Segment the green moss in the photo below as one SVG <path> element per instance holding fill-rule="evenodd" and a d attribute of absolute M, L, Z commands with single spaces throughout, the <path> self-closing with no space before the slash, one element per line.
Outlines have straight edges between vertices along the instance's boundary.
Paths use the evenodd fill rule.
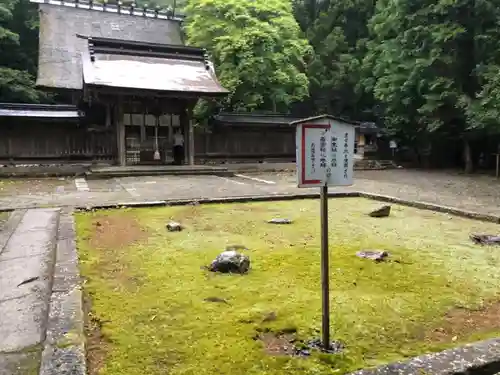
<path fill-rule="evenodd" d="M 277 331 L 294 328 L 300 338 L 318 337 L 321 323 L 319 232 L 319 201 L 303 201 L 224 205 L 209 205 L 83 213 L 77 215 L 78 243 L 83 274 L 88 280 L 85 286 L 93 301 L 93 312 L 103 325 L 102 330 L 109 340 L 107 357 L 101 373 L 107 375 L 129 374 L 209 375 L 232 374 L 341 374 L 354 369 L 378 364 L 457 344 L 426 342 L 424 333 L 437 326 L 446 312 L 456 306 L 473 307 L 495 298 L 500 284 L 500 252 L 472 245 L 467 237 L 471 231 L 497 233 L 497 225 L 453 217 L 448 215 L 393 205 L 391 217 L 383 219 L 368 218 L 365 213 L 381 205 L 369 200 L 349 198 L 330 200 L 331 321 L 333 338 L 343 341 L 347 347 L 341 355 L 314 355 L 307 359 L 268 356 L 254 337 L 257 329 Z M 94 228 L 92 222 L 103 214 L 121 220 L 135 219 L 144 226 L 147 238 L 127 247 L 106 248 L 91 240 Z M 246 276 L 213 274 L 201 269 L 228 245 L 245 244 L 252 262 L 251 272 Z M 354 256 L 359 249 L 383 249 L 390 252 L 392 261 L 379 264 Z M 172 218 L 187 226 L 184 232 L 168 233 L 164 225 Z M 278 226 L 265 223 L 274 216 L 294 219 L 294 224 Z M 230 303 L 211 303 L 203 300 L 208 297 L 222 298 Z M 271 312 L 276 314 L 276 320 L 263 322 L 263 317 Z M 113 228 L 99 228 L 102 232 Z"/>
<path fill-rule="evenodd" d="M 82 338 L 80 333 L 76 332 L 66 332 L 64 336 L 57 341 L 55 346 L 61 349 L 76 345 L 78 345 L 84 342 L 84 338 Z"/>
<path fill-rule="evenodd" d="M 36 375 L 39 373 L 41 357 L 42 348 L 42 344 L 36 344 L 25 348 L 17 352 L 3 353 L 3 356 L 5 356 L 3 364 L 7 368 L 3 369 L 9 374 L 16 375 Z"/>

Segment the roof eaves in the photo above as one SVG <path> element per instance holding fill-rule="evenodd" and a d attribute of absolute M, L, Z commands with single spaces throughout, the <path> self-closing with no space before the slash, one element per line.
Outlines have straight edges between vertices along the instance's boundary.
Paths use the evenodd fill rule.
<path fill-rule="evenodd" d="M 21 117 L 28 118 L 51 119 L 78 119 L 84 116 L 83 112 L 76 110 L 47 110 L 25 109 L 0 109 L 0 117 Z"/>
<path fill-rule="evenodd" d="M 208 63 L 208 56 L 206 50 L 201 48 L 166 44 L 133 41 L 120 39 L 92 37 L 77 34 L 77 38 L 88 39 L 88 48 L 91 55 L 98 53 L 103 54 L 126 55 L 132 56 L 151 57 L 166 58 L 182 60 L 201 61 Z"/>
<path fill-rule="evenodd" d="M 292 121 L 299 120 L 295 117 L 289 117 L 285 114 L 272 114 L 248 113 L 242 112 L 238 113 L 222 112 L 214 116 L 214 119 L 219 122 L 245 123 L 248 124 L 261 124 L 265 123 L 280 124 L 284 124 L 288 125 Z"/>
<path fill-rule="evenodd" d="M 356 126 L 360 123 L 358 122 L 347 119 L 326 114 L 322 114 L 324 115 L 320 115 L 306 118 L 290 122 L 289 124 L 292 126 L 300 124 L 307 122 L 314 121 L 322 119 L 328 119 L 337 121 Z"/>
<path fill-rule="evenodd" d="M 19 103 L 0 103 L 0 109 L 24 110 L 37 110 L 41 111 L 45 110 L 54 111 L 60 111 L 77 110 L 77 107 L 73 105 L 59 104 L 41 104 Z"/>

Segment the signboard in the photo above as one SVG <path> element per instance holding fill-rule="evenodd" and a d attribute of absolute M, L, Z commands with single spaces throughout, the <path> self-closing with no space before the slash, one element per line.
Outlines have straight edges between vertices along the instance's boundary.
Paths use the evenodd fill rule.
<path fill-rule="evenodd" d="M 297 152 L 296 157 L 298 181 L 298 186 L 303 188 L 310 187 L 320 187 L 321 246 L 321 279 L 322 301 L 322 346 L 324 350 L 330 349 L 330 330 L 329 265 L 328 226 L 328 186 L 342 186 L 353 185 L 353 163 L 355 136 L 355 127 L 351 124 L 342 121 L 327 115 L 292 122 L 291 124 L 296 126 L 296 142 Z"/>
<path fill-rule="evenodd" d="M 296 133 L 298 186 L 303 188 L 325 186 L 345 186 L 352 185 L 353 181 L 353 173 L 355 133 L 355 129 L 353 125 L 328 118 L 321 118 L 316 121 L 310 121 L 297 124 Z"/>

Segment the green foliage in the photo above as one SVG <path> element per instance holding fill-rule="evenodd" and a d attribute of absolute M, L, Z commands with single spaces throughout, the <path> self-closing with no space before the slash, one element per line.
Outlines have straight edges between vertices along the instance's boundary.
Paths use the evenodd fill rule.
<path fill-rule="evenodd" d="M 47 95 L 39 91 L 35 87 L 34 76 L 36 72 L 38 40 L 37 17 L 36 7 L 27 0 L 7 0 L 0 3 L 0 49 L 2 52 L 0 55 L 0 101 L 9 102 L 20 102 L 35 103 L 48 100 Z"/>
<path fill-rule="evenodd" d="M 499 11 L 487 0 L 470 1 L 464 0 L 447 1 L 416 0 L 412 1 L 378 0 L 376 11 L 369 24 L 372 37 L 368 44 L 368 51 L 363 62 L 365 75 L 362 84 L 384 107 L 386 124 L 401 133 L 427 136 L 435 132 L 459 135 L 470 129 L 487 126 L 486 118 L 492 120 L 500 104 L 495 98 L 498 79 L 495 75 L 498 67 L 491 63 L 498 60 L 499 43 L 498 32 Z"/>
<path fill-rule="evenodd" d="M 217 69 L 218 78 L 231 93 L 223 104 L 227 109 L 240 110 L 264 109 L 286 111 L 291 104 L 308 96 L 308 80 L 305 70 L 305 58 L 310 54 L 311 49 L 306 40 L 300 37 L 300 29 L 292 14 L 291 4 L 285 0 L 257 0 L 250 2 L 244 2 L 237 0 L 189 0 L 186 9 L 188 20 L 186 27 L 189 43 L 208 50 Z"/>
<path fill-rule="evenodd" d="M 373 0 L 309 1 L 305 0 L 294 4 L 295 15 L 314 49 L 314 55 L 308 67 L 308 74 L 311 84 L 311 110 L 316 113 L 323 112 L 359 119 L 364 116 L 362 112 L 367 110 L 371 112 L 372 103 L 371 96 L 356 88 L 360 79 L 362 59 L 365 53 L 365 45 L 368 34 L 367 23 L 373 12 Z"/>
<path fill-rule="evenodd" d="M 40 93 L 35 89 L 33 77 L 28 73 L 29 72 L 2 67 L 0 67 L 0 97 L 2 101 L 13 102 L 26 102 L 37 103 L 40 99 Z"/>
<path fill-rule="evenodd" d="M 487 128 L 489 131 L 496 132 L 499 126 L 500 112 L 500 65 L 492 64 L 485 67 L 479 76 L 484 82 L 479 93 L 475 101 L 468 101 L 462 102 L 467 109 L 468 118 L 472 127 L 479 128 Z"/>

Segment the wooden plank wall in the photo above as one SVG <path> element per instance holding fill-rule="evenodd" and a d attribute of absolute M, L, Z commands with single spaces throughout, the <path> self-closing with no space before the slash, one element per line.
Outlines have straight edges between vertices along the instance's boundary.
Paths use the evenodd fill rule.
<path fill-rule="evenodd" d="M 18 121 L 7 123 L 3 121 L 0 125 L 0 160 L 12 160 L 16 161 L 29 160 L 40 160 L 45 159 L 65 161 L 80 160 L 100 160 L 107 161 L 113 159 L 116 151 L 115 135 L 111 132 L 90 132 L 74 123 L 67 123 L 57 122 L 53 123 L 37 122 L 22 122 Z"/>
<path fill-rule="evenodd" d="M 197 128 L 195 132 L 195 152 L 197 160 L 230 160 L 247 159 L 252 160 L 275 159 L 281 159 L 293 161 L 295 158 L 295 129 L 290 127 L 273 126 L 269 125 L 268 127 L 234 126 L 217 126 L 209 130 L 205 130 L 201 128 Z"/>
<path fill-rule="evenodd" d="M 116 148 L 115 135 L 112 129 L 101 132 L 93 132 L 74 123 L 52 123 L 28 121 L 24 122 L 6 123 L 2 121 L 0 125 L 0 160 L 20 161 L 27 160 L 34 160 L 86 161 L 90 160 L 110 162 L 116 159 Z M 219 126 L 207 131 L 201 128 L 195 128 L 195 153 L 197 161 L 201 162 L 208 161 L 281 159 L 293 161 L 295 157 L 295 132 L 293 128 L 274 126 L 269 127 L 231 126 Z"/>

